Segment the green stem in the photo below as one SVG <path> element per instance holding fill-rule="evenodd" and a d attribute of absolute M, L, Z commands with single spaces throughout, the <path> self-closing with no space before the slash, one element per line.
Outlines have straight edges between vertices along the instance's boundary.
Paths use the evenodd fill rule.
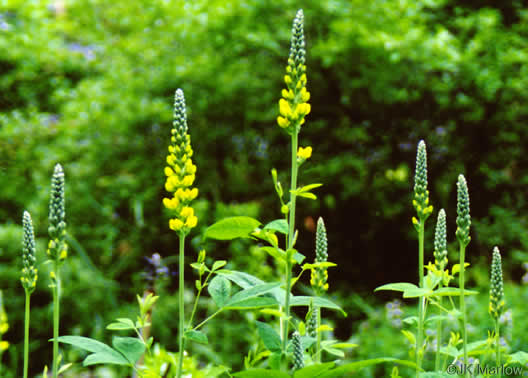
<path fill-rule="evenodd" d="M 179 357 L 177 374 L 177 378 L 181 378 L 183 364 L 184 350 L 184 252 L 185 234 L 180 232 L 179 239 L 179 289 L 178 287 L 179 298 Z"/>
<path fill-rule="evenodd" d="M 424 310 L 423 301 L 424 297 L 419 297 L 418 322 L 418 331 L 416 339 L 416 363 L 417 367 L 416 372 L 416 377 L 418 378 L 419 374 L 421 370 L 421 352 L 423 341 L 423 314 Z M 419 287 L 423 287 L 424 271 L 424 226 L 425 220 L 420 219 L 419 233 L 418 237 L 419 245 Z"/>
<path fill-rule="evenodd" d="M 59 351 L 58 343 L 59 331 L 59 321 L 60 299 L 60 278 L 59 265 L 57 260 L 54 264 L 55 284 L 53 290 L 53 300 L 54 304 L 53 315 L 53 363 L 52 374 L 53 378 L 58 378 Z"/>
<path fill-rule="evenodd" d="M 221 308 L 215 312 L 203 321 L 193 328 L 193 330 L 197 330 L 207 323 L 207 322 L 215 317 L 224 310 Z"/>
<path fill-rule="evenodd" d="M 467 343 L 466 311 L 465 302 L 465 295 L 464 291 L 465 281 L 465 247 L 460 243 L 460 272 L 459 276 L 460 298 L 460 308 L 462 313 L 463 333 L 463 343 L 464 363 L 467 367 L 468 362 Z M 466 368 L 466 377 L 469 377 L 469 373 Z"/>
<path fill-rule="evenodd" d="M 322 335 L 319 329 L 321 325 L 321 310 L 318 306 L 313 309 L 315 310 L 317 315 L 316 328 L 316 361 L 317 363 L 321 363 L 321 343 Z"/>
<path fill-rule="evenodd" d="M 26 290 L 25 301 L 25 322 L 24 345 L 24 367 L 23 374 L 24 378 L 28 378 L 28 370 L 29 348 L 29 334 L 30 312 L 30 295 Z"/>
<path fill-rule="evenodd" d="M 499 371 L 499 378 L 501 378 L 502 374 L 501 360 L 500 349 L 500 331 L 499 320 L 497 319 L 495 320 L 496 338 L 497 338 L 496 345 L 496 365 Z"/>
<path fill-rule="evenodd" d="M 289 221 L 288 244 L 288 250 L 292 249 L 294 240 L 295 224 L 296 196 L 295 192 L 297 188 L 297 175 L 298 171 L 297 160 L 298 136 L 298 132 L 296 129 L 292 135 L 291 142 L 291 175 Z M 292 272 L 292 267 L 291 258 L 287 258 L 286 268 L 287 270 L 285 305 L 284 304 L 285 316 L 285 320 L 282 331 L 282 348 L 283 362 L 282 366 L 283 370 L 288 370 L 287 353 L 287 347 L 289 326 L 290 310 L 290 297 Z"/>
<path fill-rule="evenodd" d="M 435 366 L 435 370 L 438 371 L 440 370 L 440 357 L 441 359 L 440 351 L 442 339 L 442 320 L 440 319 L 437 324 L 437 336 L 436 355 Z M 440 305 L 441 307 L 443 301 L 442 297 L 439 298 Z M 439 312 L 440 316 L 442 315 L 442 311 L 440 308 Z M 443 283 L 439 283 L 439 288 L 441 288 Z"/>

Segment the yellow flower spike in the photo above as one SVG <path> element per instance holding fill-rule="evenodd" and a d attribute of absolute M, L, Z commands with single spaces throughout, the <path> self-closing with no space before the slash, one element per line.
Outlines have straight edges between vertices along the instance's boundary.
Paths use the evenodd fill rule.
<path fill-rule="evenodd" d="M 195 177 L 194 175 L 186 175 L 183 179 L 182 183 L 183 183 L 184 186 L 191 186 L 193 184 Z"/>
<path fill-rule="evenodd" d="M 165 167 L 164 172 L 166 176 L 170 176 L 174 174 L 174 171 L 169 167 Z"/>

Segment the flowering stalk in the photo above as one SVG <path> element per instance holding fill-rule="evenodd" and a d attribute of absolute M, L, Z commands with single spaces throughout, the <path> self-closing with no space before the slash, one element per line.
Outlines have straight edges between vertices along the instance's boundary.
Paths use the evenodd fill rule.
<path fill-rule="evenodd" d="M 279 101 L 279 115 L 277 119 L 278 125 L 291 135 L 291 176 L 289 212 L 289 227 L 287 241 L 288 256 L 286 266 L 286 293 L 284 306 L 285 314 L 285 319 L 282 329 L 282 340 L 283 370 L 288 368 L 286 360 L 290 311 L 290 296 L 292 276 L 292 264 L 290 255 L 294 245 L 296 197 L 298 166 L 298 156 L 301 160 L 310 156 L 312 150 L 301 149 L 299 157 L 298 144 L 298 136 L 301 126 L 305 121 L 304 117 L 310 112 L 310 106 L 307 102 L 311 96 L 306 88 L 307 78 L 306 79 L 304 28 L 304 18 L 303 11 L 299 9 L 293 22 L 290 52 L 284 80 L 287 88 L 282 90 L 282 97 Z"/>
<path fill-rule="evenodd" d="M 495 322 L 496 344 L 496 366 L 501 366 L 500 343 L 500 332 L 499 319 L 503 311 L 505 306 L 503 285 L 503 281 L 501 261 L 501 256 L 498 247 L 494 247 L 491 269 L 491 280 L 489 310 L 489 312 Z M 499 372 L 499 378 L 501 377 L 501 372 Z"/>
<path fill-rule="evenodd" d="M 463 175 L 459 175 L 457 185 L 457 217 L 456 221 L 457 225 L 456 236 L 459 242 L 460 252 L 460 272 L 459 276 L 460 298 L 460 308 L 462 313 L 463 329 L 463 345 L 464 361 L 467 365 L 468 358 L 467 349 L 467 340 L 466 313 L 464 288 L 465 282 L 465 250 L 471 239 L 469 235 L 469 230 L 471 222 L 470 214 L 468 189 L 466 180 Z M 469 373 L 467 371 L 466 373 L 467 378 Z"/>
<path fill-rule="evenodd" d="M 172 198 L 163 198 L 163 205 L 174 215 L 169 221 L 169 228 L 178 233 L 179 239 L 179 355 L 177 378 L 181 378 L 183 363 L 184 349 L 184 254 L 185 237 L 197 224 L 198 219 L 194 214 L 194 209 L 189 206 L 191 201 L 198 196 L 198 188 L 191 188 L 195 179 L 196 167 L 192 162 L 193 151 L 191 145 L 191 138 L 188 132 L 185 101 L 183 91 L 179 88 L 175 94 L 173 127 L 171 131 L 171 143 L 168 148 L 169 153 L 166 160 L 168 165 L 164 171 L 166 176 L 165 189 L 172 194 Z"/>
<path fill-rule="evenodd" d="M 299 9 L 293 22 L 290 51 L 284 79 L 287 88 L 282 90 L 282 97 L 279 101 L 279 115 L 277 119 L 278 125 L 291 135 L 291 176 L 289 214 L 289 227 L 287 243 L 288 256 L 286 266 L 286 296 L 284 305 L 285 315 L 285 321 L 282 327 L 282 341 L 283 369 L 288 369 L 286 360 L 290 311 L 290 296 L 292 276 L 292 264 L 290 254 L 294 245 L 296 197 L 298 166 L 303 161 L 298 161 L 298 156 L 301 160 L 310 156 L 312 150 L 301 149 L 299 157 L 298 144 L 298 136 L 301 126 L 305 121 L 305 117 L 310 111 L 310 106 L 307 102 L 311 96 L 306 88 L 307 78 L 306 79 L 304 28 L 304 16 L 303 11 Z"/>
<path fill-rule="evenodd" d="M 326 230 L 323 219 L 320 217 L 317 222 L 316 239 L 316 254 L 315 263 L 327 262 L 328 258 L 327 247 L 327 239 Z M 316 268 L 311 270 L 311 285 L 317 296 L 321 295 L 328 290 L 328 275 L 327 268 Z M 317 363 L 321 363 L 321 342 L 322 336 L 319 329 L 321 325 L 321 312 L 320 307 L 314 306 L 313 311 L 315 312 L 316 322 L 316 350 L 315 354 Z"/>
<path fill-rule="evenodd" d="M 30 215 L 26 210 L 23 215 L 23 251 L 22 256 L 23 266 L 21 278 L 22 285 L 25 291 L 25 305 L 24 350 L 24 366 L 23 374 L 24 378 L 27 378 L 28 374 L 29 340 L 30 307 L 30 296 L 35 289 L 38 276 L 38 272 L 35 266 L 36 258 L 36 252 L 34 234 L 32 222 Z"/>
<path fill-rule="evenodd" d="M 50 274 L 52 283 L 50 286 L 53 291 L 53 368 L 52 370 L 54 378 L 58 376 L 59 351 L 58 346 L 59 324 L 60 294 L 60 267 L 67 256 L 67 245 L 65 241 L 66 230 L 65 215 L 64 178 L 64 173 L 60 164 L 56 164 L 51 183 L 51 189 L 49 207 L 49 226 L 48 231 L 50 238 L 47 251 L 47 255 L 53 264 L 53 269 Z"/>
<path fill-rule="evenodd" d="M 438 214 L 437 222 L 435 232 L 434 250 L 435 264 L 437 269 L 444 274 L 444 270 L 448 263 L 447 254 L 446 220 L 446 215 L 444 209 L 441 209 Z M 440 370 L 440 352 L 442 337 L 442 320 L 439 320 L 437 324 L 437 339 L 435 367 L 436 371 Z M 443 299 L 439 296 L 439 305 L 442 306 Z M 442 286 L 442 279 L 439 284 L 440 289 Z"/>
<path fill-rule="evenodd" d="M 417 212 L 417 218 L 413 216 L 412 221 L 418 233 L 419 251 L 419 287 L 423 287 L 424 271 L 424 230 L 425 222 L 432 212 L 433 208 L 429 203 L 429 192 L 427 189 L 427 164 L 426 147 L 425 143 L 422 139 L 419 143 L 417 151 L 416 166 L 413 205 Z M 418 377 L 421 367 L 424 313 L 424 297 L 419 297 L 418 325 L 418 330 L 416 340 L 416 364 L 417 362 L 416 376 Z"/>
<path fill-rule="evenodd" d="M 302 347 L 300 334 L 296 331 L 295 331 L 292 336 L 293 356 L 293 370 L 299 370 L 303 368 L 304 368 L 304 355 Z"/>

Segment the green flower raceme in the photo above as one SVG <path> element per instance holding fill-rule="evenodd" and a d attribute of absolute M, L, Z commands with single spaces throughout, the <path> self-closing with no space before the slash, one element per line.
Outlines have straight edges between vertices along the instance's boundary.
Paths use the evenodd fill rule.
<path fill-rule="evenodd" d="M 60 164 L 57 164 L 54 169 L 51 185 L 51 190 L 49 208 L 49 226 L 48 231 L 50 238 L 47 251 L 48 256 L 55 261 L 64 261 L 67 256 L 67 245 L 65 241 L 66 230 L 65 213 L 64 172 Z"/>
<path fill-rule="evenodd" d="M 464 247 L 468 245 L 471 239 L 469 233 L 471 222 L 469 197 L 467 183 L 465 178 L 463 175 L 459 175 L 457 185 L 457 217 L 456 221 L 457 225 L 456 236 L 459 241 Z"/>
<path fill-rule="evenodd" d="M 299 370 L 303 368 L 304 368 L 304 355 L 301 340 L 300 334 L 296 331 L 297 332 L 294 332 L 292 336 L 293 356 L 293 370 Z"/>
<path fill-rule="evenodd" d="M 175 94 L 174 114 L 173 127 L 171 131 L 171 143 L 168 149 L 169 153 L 166 160 L 168 165 L 165 169 L 166 181 L 165 188 L 168 192 L 173 194 L 172 198 L 163 198 L 163 205 L 175 215 L 169 221 L 169 226 L 173 231 L 188 233 L 191 229 L 197 225 L 197 218 L 194 214 L 194 209 L 189 206 L 190 202 L 198 196 L 198 188 L 192 188 L 195 179 L 196 167 L 192 162 L 193 151 L 191 145 L 191 139 L 188 132 L 185 101 L 183 91 L 179 88 Z"/>
<path fill-rule="evenodd" d="M 315 338 L 317 335 L 317 312 L 315 307 L 311 304 L 309 311 L 307 315 L 306 324 L 306 331 L 308 336 Z"/>
<path fill-rule="evenodd" d="M 306 54 L 304 36 L 304 18 L 303 11 L 299 9 L 293 22 L 290 52 L 284 80 L 287 88 L 282 90 L 282 97 L 279 101 L 279 111 L 280 115 L 277 119 L 278 124 L 281 128 L 286 129 L 289 134 L 299 131 L 300 127 L 305 121 L 304 117 L 310 113 L 311 107 L 309 103 L 310 95 L 306 88 L 307 81 L 306 72 Z"/>
<path fill-rule="evenodd" d="M 328 257 L 327 248 L 327 239 L 326 230 L 323 219 L 319 218 L 317 223 L 316 240 L 316 256 L 315 261 L 316 263 L 327 262 Z M 327 268 L 317 267 L 311 270 L 311 278 L 310 282 L 312 287 L 317 293 L 321 293 L 328 290 L 328 275 Z"/>
<path fill-rule="evenodd" d="M 23 249 L 22 258 L 23 266 L 21 278 L 21 282 L 27 294 L 31 294 L 35 289 L 38 276 L 38 272 L 35 266 L 36 258 L 35 240 L 31 216 L 26 210 L 23 215 Z"/>
<path fill-rule="evenodd" d="M 429 205 L 429 192 L 427 189 L 428 182 L 427 181 L 427 158 L 425 141 L 421 140 L 418 146 L 416 161 L 416 168 L 415 177 L 414 194 L 413 205 L 416 209 L 418 218 L 412 217 L 413 225 L 418 226 L 420 222 L 425 221 L 431 214 L 433 210 L 433 206 Z"/>
<path fill-rule="evenodd" d="M 437 222 L 435 231 L 434 250 L 435 264 L 438 270 L 444 270 L 447 265 L 448 261 L 447 256 L 447 247 L 446 224 L 446 215 L 444 209 L 441 209 L 438 214 Z"/>
<path fill-rule="evenodd" d="M 497 321 L 503 312 L 505 305 L 504 297 L 503 280 L 501 261 L 501 256 L 498 247 L 494 247 L 491 268 L 491 282 L 490 293 L 489 312 L 492 317 Z"/>

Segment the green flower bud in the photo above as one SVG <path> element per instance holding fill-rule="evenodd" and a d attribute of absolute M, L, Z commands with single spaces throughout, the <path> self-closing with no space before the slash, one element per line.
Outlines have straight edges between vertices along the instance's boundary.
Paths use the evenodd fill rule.
<path fill-rule="evenodd" d="M 435 264 L 439 270 L 444 270 L 447 265 L 448 261 L 447 256 L 447 247 L 446 224 L 446 215 L 444 209 L 441 209 L 438 214 L 437 222 L 435 231 L 434 250 Z"/>
<path fill-rule="evenodd" d="M 38 272 L 35 266 L 36 260 L 36 251 L 34 234 L 31 216 L 26 210 L 23 215 L 23 227 L 22 260 L 23 266 L 21 280 L 22 285 L 27 293 L 31 294 L 35 289 L 38 276 Z"/>
<path fill-rule="evenodd" d="M 296 331 L 295 331 L 292 336 L 293 356 L 293 370 L 299 370 L 303 368 L 304 368 L 304 355 L 301 340 L 300 334 Z"/>
<path fill-rule="evenodd" d="M 433 210 L 433 207 L 429 205 L 429 193 L 427 189 L 428 184 L 427 179 L 427 159 L 425 142 L 421 140 L 418 145 L 416 163 L 414 194 L 413 205 L 417 212 L 420 222 L 424 221 L 429 217 Z M 418 222 L 413 221 L 417 227 Z"/>
<path fill-rule="evenodd" d="M 186 107 L 184 95 L 183 91 L 181 89 L 177 89 L 175 93 L 174 109 L 173 118 L 173 134 L 177 135 L 180 139 L 185 139 L 185 135 L 188 131 L 186 111 Z"/>
<path fill-rule="evenodd" d="M 315 262 L 318 263 L 322 262 L 326 262 L 328 258 L 327 247 L 327 240 L 326 231 L 323 219 L 320 217 L 317 222 L 316 241 L 316 253 Z M 314 290 L 319 294 L 323 292 L 328 290 L 328 273 L 326 268 L 314 268 L 311 272 L 311 285 Z"/>
<path fill-rule="evenodd" d="M 307 335 L 314 338 L 317 336 L 317 312 L 316 307 L 311 304 L 305 320 L 306 320 L 306 325 Z"/>
<path fill-rule="evenodd" d="M 67 246 L 65 242 L 66 227 L 65 216 L 65 199 L 64 186 L 65 178 L 63 170 L 59 163 L 55 167 L 51 182 L 51 189 L 49 207 L 49 223 L 48 232 L 51 240 L 48 246 L 47 255 L 54 260 L 64 260 L 67 256 Z"/>
<path fill-rule="evenodd" d="M 503 285 L 503 281 L 501 261 L 501 256 L 498 247 L 494 247 L 491 268 L 491 277 L 489 311 L 490 315 L 496 320 L 500 317 L 503 312 L 505 305 Z"/>
<path fill-rule="evenodd" d="M 463 175 L 459 175 L 457 185 L 457 217 L 456 221 L 457 225 L 456 236 L 459 241 L 464 247 L 468 245 L 471 239 L 469 235 L 470 225 L 471 225 L 469 197 L 467 183 L 465 178 Z"/>
<path fill-rule="evenodd" d="M 290 51 L 288 62 L 292 69 L 292 70 L 296 69 L 297 76 L 301 77 L 300 76 L 304 71 L 302 70 L 306 62 L 305 58 L 306 52 L 305 48 L 304 31 L 304 16 L 303 11 L 301 8 L 297 13 L 295 18 L 293 22 L 292 33 Z"/>

